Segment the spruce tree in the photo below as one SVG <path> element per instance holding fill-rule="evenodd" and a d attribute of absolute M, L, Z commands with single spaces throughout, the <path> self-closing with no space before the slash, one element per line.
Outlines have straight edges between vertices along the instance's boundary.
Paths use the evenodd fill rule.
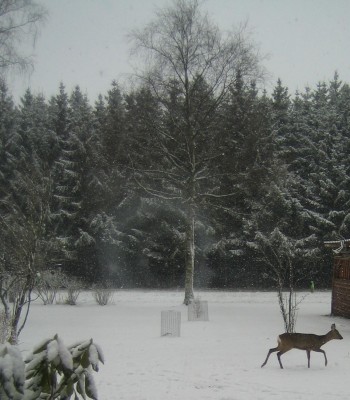
<path fill-rule="evenodd" d="M 217 160 L 221 173 L 217 178 L 220 183 L 230 195 L 217 200 L 214 206 L 213 219 L 217 237 L 221 238 L 213 246 L 210 256 L 210 263 L 216 274 L 215 279 L 216 285 L 246 284 L 253 283 L 257 274 L 255 265 L 252 261 L 251 255 L 246 250 L 244 233 L 243 229 L 245 222 L 258 206 L 270 183 L 271 166 L 274 162 L 274 136 L 271 132 L 271 103 L 266 94 L 259 96 L 254 83 L 245 83 L 238 73 L 236 83 L 222 109 L 218 120 L 219 142 L 222 157 Z"/>

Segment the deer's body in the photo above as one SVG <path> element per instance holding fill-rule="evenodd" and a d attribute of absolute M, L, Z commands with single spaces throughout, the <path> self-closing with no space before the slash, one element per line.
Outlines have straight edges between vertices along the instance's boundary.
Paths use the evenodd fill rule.
<path fill-rule="evenodd" d="M 278 340 L 278 346 L 270 349 L 264 362 L 261 367 L 263 367 L 267 362 L 270 355 L 274 352 L 278 352 L 277 357 L 281 368 L 284 369 L 280 358 L 282 354 L 283 354 L 292 349 L 306 350 L 307 354 L 308 362 L 308 366 L 310 369 L 310 352 L 313 351 L 323 353 L 325 358 L 325 365 L 327 365 L 327 359 L 325 351 L 321 349 L 321 346 L 333 339 L 343 339 L 339 332 L 336 329 L 335 324 L 333 324 L 330 331 L 326 335 L 321 335 L 298 333 L 286 333 L 279 335 Z"/>

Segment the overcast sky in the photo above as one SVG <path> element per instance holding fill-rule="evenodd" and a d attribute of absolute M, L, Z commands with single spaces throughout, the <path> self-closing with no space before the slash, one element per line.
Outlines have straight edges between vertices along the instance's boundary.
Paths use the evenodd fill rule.
<path fill-rule="evenodd" d="M 69 93 L 76 84 L 87 94 L 91 102 L 95 101 L 99 93 L 106 94 L 113 79 L 123 83 L 126 74 L 131 72 L 129 56 L 130 45 L 125 36 L 133 28 L 143 26 L 152 20 L 156 7 L 168 5 L 170 0 L 36 0 L 46 6 L 49 16 L 34 49 L 35 57 L 35 70 L 30 76 L 9 78 L 9 86 L 16 99 L 23 94 L 26 88 L 30 87 L 34 93 L 42 92 L 46 97 L 57 94 L 59 83 L 63 81 Z M 337 70 L 342 80 L 350 83 L 350 0 L 203 0 L 203 10 L 207 11 L 212 19 L 223 31 L 228 30 L 247 20 L 253 39 L 259 46 L 262 54 L 269 54 L 269 58 L 264 63 L 271 76 L 271 81 L 267 83 L 267 89 L 271 89 L 279 76 L 292 94 L 308 85 L 314 88 L 318 81 L 329 81 Z"/>

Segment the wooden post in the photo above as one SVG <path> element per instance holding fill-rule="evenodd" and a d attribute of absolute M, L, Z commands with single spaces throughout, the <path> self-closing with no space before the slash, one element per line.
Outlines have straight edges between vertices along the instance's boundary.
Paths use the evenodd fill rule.
<path fill-rule="evenodd" d="M 338 267 L 337 262 L 338 261 L 336 257 L 334 257 L 333 264 L 332 284 L 332 288 L 331 305 L 331 314 L 332 316 L 335 315 L 335 311 L 336 293 L 335 294 L 336 289 L 335 280 L 337 276 L 337 271 Z"/>

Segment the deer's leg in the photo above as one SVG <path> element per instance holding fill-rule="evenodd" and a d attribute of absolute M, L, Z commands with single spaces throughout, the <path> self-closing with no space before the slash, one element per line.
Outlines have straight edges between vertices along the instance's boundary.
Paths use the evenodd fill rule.
<path fill-rule="evenodd" d="M 308 368 L 310 368 L 310 350 L 306 350 L 308 362 Z"/>
<path fill-rule="evenodd" d="M 282 355 L 287 351 L 279 351 L 277 354 L 277 356 L 281 369 L 283 369 L 283 366 L 281 360 L 281 355 Z"/>
<path fill-rule="evenodd" d="M 328 363 L 325 351 L 321 349 L 314 349 L 315 352 L 319 352 L 324 354 L 325 362 L 325 366 L 327 366 L 327 362 Z"/>
<path fill-rule="evenodd" d="M 278 347 L 274 348 L 272 348 L 270 349 L 264 362 L 261 366 L 261 368 L 265 366 L 268 360 L 270 355 L 271 355 L 271 353 L 278 351 Z"/>

